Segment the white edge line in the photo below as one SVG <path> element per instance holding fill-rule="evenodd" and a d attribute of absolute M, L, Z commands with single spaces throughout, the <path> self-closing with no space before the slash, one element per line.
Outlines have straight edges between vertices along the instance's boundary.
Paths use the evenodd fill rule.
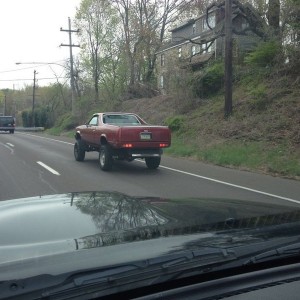
<path fill-rule="evenodd" d="M 19 135 L 20 134 L 26 135 L 39 138 L 52 141 L 58 142 L 70 145 L 74 145 L 73 143 L 62 141 L 55 139 L 44 137 L 43 137 L 36 135 L 29 134 L 25 133 L 20 133 L 19 131 Z"/>
<path fill-rule="evenodd" d="M 191 176 L 203 179 L 214 182 L 229 186 L 245 190 L 256 193 L 272 197 L 288 201 L 295 203 L 300 204 L 300 201 L 298 200 L 293 199 L 265 192 L 253 189 L 238 185 L 226 182 L 211 178 L 199 175 L 192 173 L 187 172 L 172 168 L 160 165 L 160 169 L 161 168 L 176 172 Z M 142 160 L 138 160 L 138 161 L 143 162 Z"/>
<path fill-rule="evenodd" d="M 222 181 L 207 177 L 191 173 L 175 169 L 163 166 L 159 166 L 162 168 L 177 172 L 192 176 L 207 180 L 211 181 L 225 185 L 253 192 L 277 198 L 284 200 L 285 200 L 299 204 L 300 204 L 300 201 L 298 200 L 293 199 L 269 193 L 249 188 L 243 186 L 237 185 Z"/>
<path fill-rule="evenodd" d="M 55 175 L 59 175 L 57 176 L 61 175 L 55 170 L 50 167 L 42 162 L 38 161 L 37 162 L 37 163 L 46 169 L 50 172 Z"/>

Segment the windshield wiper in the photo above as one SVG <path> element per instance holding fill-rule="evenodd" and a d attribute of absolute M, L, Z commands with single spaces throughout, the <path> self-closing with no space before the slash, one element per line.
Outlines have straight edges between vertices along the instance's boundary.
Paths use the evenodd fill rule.
<path fill-rule="evenodd" d="M 191 250 L 150 259 L 133 264 L 108 269 L 108 270 L 97 272 L 93 272 L 92 274 L 77 276 L 73 279 L 74 284 L 77 286 L 96 283 L 120 281 L 122 279 L 126 280 L 130 278 L 134 282 L 151 278 L 156 278 L 163 273 L 164 275 L 175 272 L 179 270 L 194 268 L 194 266 L 207 268 L 209 265 L 223 263 L 237 259 L 234 251 L 230 250 L 214 248 L 206 248 L 198 250 Z"/>
<path fill-rule="evenodd" d="M 123 286 L 127 286 L 132 283 L 134 288 L 152 284 L 159 278 L 162 283 L 165 277 L 182 270 L 198 267 L 207 268 L 207 266 L 212 264 L 228 262 L 236 259 L 234 251 L 229 251 L 224 249 L 208 248 L 198 250 L 193 250 L 176 253 L 155 258 L 149 259 L 143 261 L 101 270 L 89 271 L 79 274 L 72 274 L 65 282 L 63 286 L 49 290 L 41 295 L 45 297 L 56 295 L 67 290 L 76 291 L 86 287 L 97 286 L 97 291 L 102 290 L 109 289 L 111 294 L 112 289 L 116 288 L 116 292 L 121 290 Z"/>
<path fill-rule="evenodd" d="M 244 265 L 257 264 L 255 263 L 265 262 L 276 259 L 277 258 L 286 258 L 288 257 L 300 255 L 300 242 L 299 242 L 291 244 L 264 252 L 252 257 L 245 262 Z"/>
<path fill-rule="evenodd" d="M 70 295 L 74 297 L 95 292 L 99 293 L 103 296 L 141 287 L 148 286 L 154 283 L 163 282 L 167 280 L 172 274 L 191 269 L 205 270 L 214 264 L 220 264 L 233 261 L 237 259 L 234 251 L 223 249 L 206 247 L 201 249 L 176 252 L 162 256 L 145 260 L 110 267 L 100 268 L 93 270 L 86 270 L 59 275 L 60 283 L 57 277 L 48 275 L 42 275 L 35 277 L 35 282 L 39 277 L 43 278 L 42 282 L 40 286 L 34 284 L 31 278 L 21 280 L 22 284 L 26 286 L 26 291 L 23 290 L 27 297 L 33 296 L 37 298 L 42 297 L 55 297 L 63 299 L 63 295 Z M 15 291 L 4 296 L 9 297 L 13 297 L 17 300 L 23 293 Z M 44 281 L 48 277 L 49 281 Z"/>

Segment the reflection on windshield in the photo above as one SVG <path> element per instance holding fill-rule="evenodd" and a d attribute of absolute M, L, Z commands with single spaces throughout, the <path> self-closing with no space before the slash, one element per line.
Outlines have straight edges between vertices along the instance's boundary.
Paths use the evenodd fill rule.
<path fill-rule="evenodd" d="M 124 239 L 124 231 L 138 227 L 142 228 L 152 226 L 162 225 L 168 222 L 168 219 L 160 214 L 142 201 L 134 198 L 128 197 L 122 194 L 110 192 L 91 192 L 93 193 L 77 194 L 72 194 L 71 201 L 82 213 L 90 215 L 95 225 L 99 230 L 99 234 L 81 238 L 76 240 L 77 248 L 91 248 L 118 243 Z M 76 201 L 73 201 L 75 197 Z"/>
<path fill-rule="evenodd" d="M 145 205 L 142 201 L 116 193 L 98 192 L 94 192 L 90 194 L 82 194 L 75 203 L 76 207 L 83 213 L 88 214 L 92 217 L 96 227 L 99 228 L 100 232 L 105 232 L 117 230 L 124 230 L 136 227 L 155 225 L 163 224 L 167 222 L 166 218 L 160 215 L 156 211 Z"/>
<path fill-rule="evenodd" d="M 174 215 L 173 211 L 174 205 L 173 200 L 157 200 L 143 199 L 129 197 L 123 194 L 107 192 L 94 192 L 82 194 L 72 194 L 71 204 L 75 198 L 74 204 L 83 213 L 91 216 L 95 225 L 100 231 L 96 234 L 75 239 L 76 249 L 81 249 L 105 246 L 122 243 L 164 237 L 209 232 L 219 232 L 223 230 L 233 229 L 243 229 L 268 228 L 268 226 L 283 224 L 291 222 L 296 222 L 300 220 L 300 211 L 297 210 L 279 213 L 279 206 L 272 214 L 258 215 L 252 215 L 248 212 L 243 216 L 237 216 L 236 213 L 232 214 L 233 218 L 228 217 L 228 214 L 219 214 L 215 220 L 208 221 L 205 210 L 202 205 L 202 211 L 195 210 L 194 213 L 199 214 L 199 218 L 186 219 L 182 220 L 178 219 L 170 218 L 169 215 Z M 188 201 L 183 205 L 188 207 Z M 181 207 L 177 207 L 178 212 Z"/>

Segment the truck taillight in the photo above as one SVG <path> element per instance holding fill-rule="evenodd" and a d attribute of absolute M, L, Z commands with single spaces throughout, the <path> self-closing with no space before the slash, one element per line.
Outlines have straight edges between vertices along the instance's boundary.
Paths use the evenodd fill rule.
<path fill-rule="evenodd" d="M 160 143 L 159 146 L 161 148 L 167 147 L 170 145 L 167 143 Z"/>
<path fill-rule="evenodd" d="M 122 147 L 127 148 L 131 148 L 134 146 L 132 144 L 128 143 L 124 144 L 123 143 Z"/>

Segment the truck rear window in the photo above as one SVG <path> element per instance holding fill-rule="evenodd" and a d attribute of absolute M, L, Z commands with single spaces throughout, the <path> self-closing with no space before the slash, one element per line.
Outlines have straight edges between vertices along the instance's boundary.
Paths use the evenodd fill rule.
<path fill-rule="evenodd" d="M 4 126 L 13 125 L 14 123 L 14 119 L 13 117 L 5 116 L 0 116 L 0 126 Z"/>
<path fill-rule="evenodd" d="M 103 123 L 108 124 L 118 125 L 123 126 L 128 126 L 132 125 L 132 126 L 141 124 L 137 117 L 133 115 L 121 115 L 119 114 L 115 115 L 111 114 L 113 115 L 104 115 L 103 118 Z"/>

